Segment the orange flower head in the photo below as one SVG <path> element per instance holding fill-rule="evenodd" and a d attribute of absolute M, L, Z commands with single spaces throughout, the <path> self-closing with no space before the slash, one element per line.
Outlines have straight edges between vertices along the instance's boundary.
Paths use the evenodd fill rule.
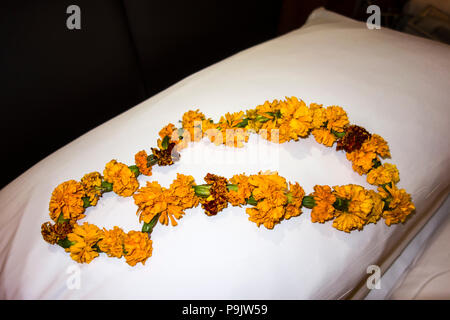
<path fill-rule="evenodd" d="M 60 215 L 63 214 L 63 218 L 74 222 L 85 217 L 83 213 L 85 210 L 82 199 L 85 195 L 85 191 L 81 183 L 74 180 L 69 180 L 58 185 L 53 191 L 49 205 L 50 216 L 52 220 L 57 221 Z"/>
<path fill-rule="evenodd" d="M 117 162 L 116 160 L 112 160 L 108 163 L 107 163 L 103 172 L 104 178 L 107 182 L 113 183 L 113 191 L 117 194 L 124 197 L 128 197 L 132 195 L 136 191 L 139 186 L 138 182 L 135 175 L 125 164 Z"/>
<path fill-rule="evenodd" d="M 95 225 L 84 222 L 82 226 L 77 224 L 74 225 L 72 233 L 69 233 L 67 237 L 69 241 L 75 243 L 65 250 L 71 253 L 70 254 L 73 260 L 80 263 L 90 263 L 94 258 L 98 257 L 99 254 L 97 250 L 92 247 L 103 237 L 102 231 Z"/>
<path fill-rule="evenodd" d="M 124 240 L 124 245 L 125 257 L 126 261 L 130 266 L 134 266 L 139 262 L 145 265 L 146 260 L 152 255 L 152 240 L 150 240 L 147 233 L 140 232 L 136 231 L 131 231 L 125 235 Z"/>

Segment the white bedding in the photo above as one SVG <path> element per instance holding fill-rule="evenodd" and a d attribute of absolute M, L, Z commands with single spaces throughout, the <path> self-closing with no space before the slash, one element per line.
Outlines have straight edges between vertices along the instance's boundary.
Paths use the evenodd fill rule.
<path fill-rule="evenodd" d="M 328 299 L 365 296 L 366 267 L 376 263 L 384 271 L 435 211 L 439 202 L 448 194 L 450 173 L 448 149 L 450 52 L 449 46 L 385 29 L 369 30 L 365 25 L 318 8 L 312 15 L 305 26 L 284 36 L 242 52 L 191 76 L 77 139 L 40 162 L 0 191 L 0 299 L 130 299 L 137 298 L 160 299 Z M 228 208 L 214 217 L 207 217 L 200 207 L 188 211 L 177 227 L 158 226 L 152 234 L 153 255 L 144 266 L 130 267 L 122 260 L 101 256 L 87 265 L 77 265 L 62 248 L 48 245 L 40 236 L 41 223 L 48 221 L 48 202 L 55 185 L 70 179 L 80 179 L 85 173 L 102 170 L 111 158 L 132 165 L 136 151 L 155 146 L 158 131 L 169 122 L 176 123 L 187 109 L 198 108 L 216 121 L 224 113 L 253 107 L 267 100 L 280 99 L 286 96 L 297 96 L 308 102 L 343 106 L 352 122 L 382 136 L 389 142 L 393 160 L 400 171 L 400 186 L 412 194 L 417 211 L 406 224 L 387 227 L 383 222 L 366 226 L 363 231 L 349 234 L 335 230 L 330 224 L 312 224 L 307 210 L 301 216 L 283 222 L 270 231 L 249 222 L 243 208 Z M 354 172 L 344 153 L 317 144 L 313 137 L 297 142 L 262 147 L 275 152 L 252 163 L 252 149 L 260 140 L 253 136 L 247 146 L 233 154 L 232 161 L 215 161 L 233 152 L 201 142 L 183 151 L 181 161 L 174 166 L 154 168 L 152 177 L 138 177 L 141 185 L 147 180 L 156 180 L 166 187 L 179 173 L 192 174 L 199 184 L 208 171 L 229 177 L 238 172 L 255 173 L 261 170 L 276 170 L 290 181 L 298 181 L 309 194 L 315 184 L 341 185 L 355 183 L 369 187 L 364 178 Z M 118 224 L 126 231 L 140 229 L 132 198 L 123 198 L 106 193 L 97 206 L 88 209 L 86 221 L 108 228 Z M 74 272 L 73 265 L 80 267 L 80 289 L 71 289 L 66 284 Z"/>

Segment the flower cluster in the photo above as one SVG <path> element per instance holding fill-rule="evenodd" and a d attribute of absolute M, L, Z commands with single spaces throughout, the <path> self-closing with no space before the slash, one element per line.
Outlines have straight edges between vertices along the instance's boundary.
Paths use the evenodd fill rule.
<path fill-rule="evenodd" d="M 333 190 L 328 186 L 314 186 L 314 192 L 308 197 L 312 200 L 311 211 L 311 221 L 323 223 L 329 220 L 333 220 L 333 227 L 339 230 L 347 232 L 354 230 L 362 230 L 365 224 L 376 223 L 382 216 L 388 226 L 394 223 L 404 222 L 408 215 L 410 215 L 415 208 L 410 196 L 404 189 L 399 190 L 395 187 L 379 187 L 378 193 L 373 190 L 368 190 L 359 185 L 350 184 L 342 186 L 334 186 Z"/>
<path fill-rule="evenodd" d="M 72 259 L 80 263 L 89 263 L 102 252 L 106 253 L 110 257 L 121 258 L 123 255 L 129 265 L 134 266 L 140 261 L 143 265 L 152 254 L 152 242 L 149 238 L 148 234 L 143 232 L 131 231 L 126 234 L 123 230 L 116 226 L 112 230 L 100 229 L 96 226 L 86 222 L 81 225 L 75 224 L 72 232 L 67 235 L 67 246 L 66 251 L 70 253 Z"/>
<path fill-rule="evenodd" d="M 247 206 L 245 211 L 249 220 L 270 230 L 283 221 L 301 215 L 304 207 L 311 210 L 311 221 L 321 223 L 332 222 L 332 226 L 338 230 L 346 232 L 363 229 L 365 225 L 384 219 L 386 225 L 403 223 L 415 209 L 411 196 L 405 190 L 396 187 L 400 180 L 399 171 L 394 164 L 380 162 L 391 156 L 388 144 L 380 135 L 370 133 L 364 128 L 350 123 L 346 113 L 341 106 L 325 106 L 314 103 L 309 105 L 293 96 L 283 100 L 268 101 L 251 109 L 226 114 L 216 123 L 198 110 L 191 110 L 183 114 L 179 128 L 170 123 L 161 129 L 156 144 L 149 155 L 144 149 L 135 154 L 135 164 L 130 166 L 113 160 L 107 163 L 103 172 L 92 172 L 84 175 L 79 181 L 69 180 L 60 184 L 53 190 L 49 205 L 49 214 L 52 221 L 43 223 L 40 230 L 44 240 L 51 244 L 58 244 L 66 250 L 74 260 L 80 263 L 89 263 L 101 253 L 105 253 L 108 257 L 124 258 L 130 266 L 145 262 L 152 254 L 153 246 L 150 236 L 157 223 L 176 226 L 188 209 L 201 205 L 208 217 L 216 215 L 230 204 L 234 206 Z M 276 172 L 261 172 L 251 175 L 237 174 L 228 179 L 208 172 L 204 179 L 206 183 L 198 186 L 192 176 L 179 174 L 168 188 L 162 186 L 156 181 L 147 181 L 146 186 L 139 187 L 138 175 L 151 176 L 153 165 L 168 166 L 179 160 L 181 150 L 206 136 L 214 144 L 241 148 L 247 142 L 252 131 L 265 139 L 278 143 L 305 138 L 311 133 L 318 143 L 331 147 L 336 143 L 336 151 L 344 151 L 354 170 L 361 175 L 365 174 L 368 184 L 376 186 L 377 190 L 370 190 L 355 184 L 339 186 L 316 185 L 308 196 L 298 183 L 288 182 Z M 96 206 L 103 193 L 112 191 L 122 197 L 133 196 L 140 222 L 143 222 L 142 230 L 125 232 L 115 225 L 112 230 L 101 229 L 90 223 L 77 224 L 85 215 L 86 208 Z"/>
<path fill-rule="evenodd" d="M 144 221 L 144 223 L 149 224 L 156 216 L 163 225 L 168 225 L 169 219 L 173 227 L 177 225 L 176 220 L 180 220 L 185 213 L 184 210 L 198 205 L 199 199 L 195 195 L 193 187 L 195 185 L 193 177 L 180 174 L 177 174 L 177 179 L 173 181 L 173 182 L 169 188 L 163 188 L 157 181 L 147 182 L 146 186 L 139 189 L 133 196 L 135 203 L 138 207 L 137 213 L 140 221 Z"/>

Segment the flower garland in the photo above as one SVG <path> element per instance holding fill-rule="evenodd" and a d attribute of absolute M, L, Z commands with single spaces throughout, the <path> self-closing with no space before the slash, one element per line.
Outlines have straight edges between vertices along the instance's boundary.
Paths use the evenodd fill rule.
<path fill-rule="evenodd" d="M 245 112 L 228 113 L 216 123 L 198 110 L 186 112 L 181 119 L 181 129 L 170 123 L 159 132 L 156 148 L 151 148 L 150 156 L 144 149 L 135 155 L 135 164 L 130 166 L 113 160 L 106 164 L 103 174 L 96 172 L 85 174 L 80 181 L 70 180 L 62 183 L 53 190 L 49 205 L 49 214 L 53 222 L 42 223 L 41 232 L 44 240 L 51 244 L 58 244 L 71 254 L 72 259 L 80 263 L 89 263 L 103 252 L 109 257 L 124 258 L 129 265 L 144 264 L 152 254 L 151 232 L 157 223 L 175 226 L 188 209 L 201 205 L 207 215 L 214 216 L 229 205 L 236 206 L 248 205 L 246 212 L 250 221 L 270 229 L 281 222 L 300 215 L 303 207 L 311 209 L 311 221 L 321 223 L 332 220 L 332 226 L 341 231 L 362 230 L 365 225 L 378 222 L 382 217 L 387 225 L 402 223 L 415 209 L 410 196 L 404 189 L 398 189 L 399 173 L 395 165 L 381 162 L 381 158 L 390 158 L 390 152 L 387 143 L 382 137 L 356 125 L 350 125 L 346 112 L 339 106 L 326 107 L 313 103 L 308 107 L 302 100 L 292 97 L 282 101 L 267 102 Z M 178 174 L 168 189 L 162 186 L 156 181 L 148 182 L 141 188 L 137 179 L 140 174 L 151 176 L 153 166 L 171 165 L 180 158 L 179 152 L 188 146 L 189 141 L 198 141 L 205 136 L 214 144 L 241 148 L 248 140 L 250 133 L 256 133 L 266 139 L 280 143 L 305 137 L 311 133 L 317 142 L 331 148 L 336 142 L 336 150 L 343 150 L 355 171 L 361 175 L 366 174 L 368 183 L 377 187 L 377 192 L 354 184 L 339 186 L 316 185 L 308 196 L 298 183 L 289 183 L 276 172 L 261 172 L 251 175 L 237 174 L 229 179 L 208 173 L 204 179 L 206 183 L 197 185 L 191 175 Z M 84 219 L 87 207 L 96 205 L 103 193 L 112 191 L 123 197 L 133 196 L 140 222 L 144 222 L 142 230 L 126 232 L 116 226 L 111 230 L 101 229 L 90 223 L 77 224 L 78 220 Z"/>

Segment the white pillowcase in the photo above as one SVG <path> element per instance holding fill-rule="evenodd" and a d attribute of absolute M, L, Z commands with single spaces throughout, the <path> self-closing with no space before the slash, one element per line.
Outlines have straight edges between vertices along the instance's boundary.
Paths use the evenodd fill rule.
<path fill-rule="evenodd" d="M 357 296 L 364 292 L 367 266 L 374 264 L 381 266 L 383 272 L 435 210 L 432 205 L 438 203 L 448 192 L 450 170 L 448 141 L 450 48 L 446 45 L 384 29 L 371 31 L 363 24 L 321 9 L 313 12 L 306 25 L 298 30 L 240 53 L 193 75 L 79 138 L 40 162 L 0 191 L 0 297 L 5 299 L 101 299 L 105 298 L 192 299 L 324 299 Z M 111 158 L 132 165 L 136 151 L 155 146 L 158 131 L 169 122 L 176 124 L 186 110 L 197 108 L 217 121 L 224 113 L 252 108 L 266 100 L 281 99 L 286 96 L 296 96 L 308 103 L 315 102 L 326 105 L 340 105 L 347 111 L 350 121 L 384 137 L 390 145 L 393 163 L 399 168 L 401 180 L 399 186 L 411 194 L 418 210 L 406 224 L 388 227 L 382 222 L 348 234 L 333 229 L 330 224 L 312 224 L 307 208 L 300 217 L 284 221 L 271 231 L 248 221 L 244 208 L 228 208 L 214 217 L 207 217 L 200 207 L 190 210 L 175 228 L 158 225 L 152 234 L 153 255 L 144 266 L 129 267 L 124 260 L 108 258 L 104 254 L 87 265 L 77 265 L 62 248 L 48 245 L 41 237 L 39 226 L 48 219 L 48 203 L 52 190 L 63 181 L 81 178 L 86 172 L 101 171 Z M 308 194 L 316 184 L 340 185 L 354 183 L 369 187 L 364 178 L 353 171 L 343 152 L 317 144 L 312 137 L 280 145 L 262 145 L 260 158 L 251 159 L 260 139 L 253 136 L 246 147 L 236 151 L 202 142 L 183 151 L 181 161 L 174 166 L 154 168 L 152 178 L 139 177 L 140 185 L 152 179 L 167 187 L 178 172 L 193 175 L 199 185 L 208 171 L 228 177 L 243 172 L 249 174 L 268 169 L 276 170 L 290 181 L 298 181 Z M 132 199 L 106 193 L 95 208 L 88 208 L 86 221 L 108 228 L 118 225 L 126 231 L 141 229 Z M 80 288 L 74 289 L 68 284 L 78 269 L 80 273 Z"/>

